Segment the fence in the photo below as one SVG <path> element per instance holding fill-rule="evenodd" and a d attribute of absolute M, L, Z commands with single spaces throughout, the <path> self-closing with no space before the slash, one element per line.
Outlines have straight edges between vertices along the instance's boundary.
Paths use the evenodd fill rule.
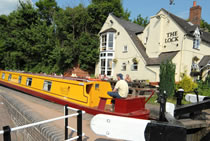
<path fill-rule="evenodd" d="M 82 136 L 86 135 L 83 133 L 82 132 L 82 114 L 83 114 L 86 112 L 81 110 L 69 107 L 66 105 L 64 108 L 64 116 L 59 117 L 46 120 L 38 122 L 25 125 L 17 127 L 11 128 L 9 126 L 5 126 L 4 125 L 3 130 L 0 131 L 0 135 L 3 134 L 3 137 L 4 141 L 11 141 L 11 132 L 19 130 L 26 128 L 32 127 L 38 125 L 47 123 L 52 122 L 58 120 L 65 119 L 65 141 L 71 141 L 77 139 L 77 141 L 82 141 Z M 76 116 L 77 116 L 77 130 L 69 126 L 68 125 L 68 118 L 72 117 Z M 72 138 L 68 139 L 68 129 L 72 129 L 70 130 L 77 132 L 77 136 Z M 69 115 L 68 114 L 68 110 L 78 111 L 76 113 Z"/>

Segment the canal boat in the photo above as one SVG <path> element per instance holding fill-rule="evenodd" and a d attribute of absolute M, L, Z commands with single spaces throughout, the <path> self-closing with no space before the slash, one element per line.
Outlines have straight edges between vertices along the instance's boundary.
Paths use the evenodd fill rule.
<path fill-rule="evenodd" d="M 21 72 L 8 71 L 0 70 L 0 84 L 32 95 L 38 97 L 54 102 L 59 104 L 66 105 L 86 111 L 86 112 L 94 115 L 99 114 L 106 114 L 127 117 L 143 119 L 148 119 L 150 111 L 144 107 L 149 98 L 146 99 L 145 96 L 130 96 L 125 99 L 115 99 L 115 111 L 110 111 L 112 98 L 106 93 L 112 90 L 110 83 L 106 81 L 85 79 L 80 78 L 64 77 L 52 75 L 37 74 Z M 154 93 L 154 90 L 147 90 L 151 92 L 151 97 Z"/>

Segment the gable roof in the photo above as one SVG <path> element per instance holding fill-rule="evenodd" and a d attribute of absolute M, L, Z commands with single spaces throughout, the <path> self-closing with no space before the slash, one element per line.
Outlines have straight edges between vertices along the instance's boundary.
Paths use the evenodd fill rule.
<path fill-rule="evenodd" d="M 109 14 L 127 31 L 127 32 L 131 39 L 146 62 L 146 65 L 149 66 L 160 65 L 162 61 L 166 60 L 170 60 L 174 58 L 172 57 L 175 57 L 178 52 L 179 51 L 169 52 L 165 52 L 160 54 L 159 57 L 155 58 L 149 58 L 149 57 L 146 52 L 146 49 L 143 44 L 137 36 L 137 34 L 142 33 L 144 29 L 145 28 L 137 24 L 127 21 L 123 19 L 121 19 L 112 14 Z"/>
<path fill-rule="evenodd" d="M 129 31 L 131 31 L 137 33 L 142 33 L 144 29 L 145 28 L 137 24 L 133 23 L 129 21 L 127 21 L 123 19 L 117 17 L 111 13 L 110 15 L 122 26 L 125 27 L 123 28 Z"/>
<path fill-rule="evenodd" d="M 158 58 L 151 58 L 149 59 L 149 63 L 146 65 L 150 66 L 159 65 L 164 61 L 168 60 L 172 60 L 176 55 L 179 51 L 172 51 L 170 52 L 162 52 L 159 56 Z"/>
<path fill-rule="evenodd" d="M 183 19 L 173 14 L 162 8 L 161 10 L 163 11 L 171 17 L 181 28 L 185 31 L 188 36 L 194 37 L 194 35 L 193 34 L 195 30 L 198 26 L 191 23 L 190 22 Z M 206 42 L 209 43 L 210 43 L 210 33 L 208 32 L 201 31 L 201 39 Z"/>

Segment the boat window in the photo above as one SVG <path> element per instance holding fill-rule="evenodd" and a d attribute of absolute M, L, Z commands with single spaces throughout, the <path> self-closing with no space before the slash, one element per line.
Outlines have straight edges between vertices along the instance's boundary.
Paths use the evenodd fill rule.
<path fill-rule="evenodd" d="M 19 76 L 18 81 L 19 85 L 20 84 L 22 80 L 22 76 Z"/>
<path fill-rule="evenodd" d="M 92 84 L 88 84 L 90 85 L 86 85 L 86 93 L 89 94 L 92 86 Z"/>
<path fill-rule="evenodd" d="M 2 79 L 5 79 L 5 73 L 2 73 Z"/>
<path fill-rule="evenodd" d="M 8 79 L 8 81 L 11 81 L 12 75 L 13 74 L 9 74 Z"/>
<path fill-rule="evenodd" d="M 27 86 L 31 86 L 32 84 L 32 78 L 27 78 L 26 84 Z"/>
<path fill-rule="evenodd" d="M 51 89 L 52 83 L 51 81 L 46 81 L 45 79 L 43 86 L 43 90 L 48 91 L 52 90 Z"/>
<path fill-rule="evenodd" d="M 99 88 L 99 84 L 95 84 L 95 89 L 98 89 Z"/>

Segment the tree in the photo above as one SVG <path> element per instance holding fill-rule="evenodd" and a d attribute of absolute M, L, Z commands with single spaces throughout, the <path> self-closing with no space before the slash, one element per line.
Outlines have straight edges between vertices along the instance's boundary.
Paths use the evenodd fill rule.
<path fill-rule="evenodd" d="M 99 52 L 99 48 L 98 50 L 99 44 L 99 40 L 97 35 L 93 35 L 89 33 L 85 32 L 83 32 L 79 39 L 77 41 L 76 45 L 79 50 L 78 63 L 80 65 L 81 69 L 85 70 L 94 71 L 95 65 L 98 60 Z"/>
<path fill-rule="evenodd" d="M 127 11 L 124 11 L 122 4 L 122 0 L 92 0 L 92 5 L 91 3 L 88 7 L 88 13 L 92 20 L 91 21 L 89 25 L 89 31 L 92 33 L 97 34 L 100 30 L 105 21 L 109 14 L 109 13 L 113 13 L 116 16 L 122 18 L 128 19 L 128 16 L 131 14 Z"/>
<path fill-rule="evenodd" d="M 55 0 L 39 0 L 36 4 L 36 8 L 33 7 L 29 1 L 24 2 L 19 0 L 20 5 L 16 11 L 14 11 L 8 16 L 4 15 L 0 16 L 0 52 L 1 50 L 0 59 L 0 65 L 2 69 L 25 70 L 25 71 L 50 73 L 54 72 L 59 73 L 63 73 L 68 69 L 78 65 L 83 69 L 89 71 L 93 71 L 99 56 L 99 42 L 98 33 L 106 19 L 109 13 L 113 13 L 117 16 L 128 20 L 130 15 L 128 10 L 124 11 L 121 0 L 93 0 L 91 4 L 87 7 L 85 7 L 81 4 L 73 8 L 68 7 L 64 9 L 59 8 Z"/>
<path fill-rule="evenodd" d="M 163 93 L 165 90 L 168 97 L 171 96 L 175 95 L 174 94 L 175 86 L 175 66 L 176 68 L 175 64 L 171 63 L 173 62 L 168 60 L 163 62 L 162 62 L 160 66 L 160 72 L 159 79 L 160 77 L 159 89 L 160 93 Z"/>
<path fill-rule="evenodd" d="M 39 9 L 39 14 L 42 20 L 46 20 L 47 24 L 48 25 L 49 25 L 53 24 L 54 20 L 53 19 L 55 18 L 53 18 L 57 10 L 58 12 L 59 8 L 57 5 L 56 1 L 54 0 L 38 0 L 40 1 L 36 2 L 36 5 Z"/>
<path fill-rule="evenodd" d="M 204 20 L 202 18 L 201 22 L 200 27 L 208 31 L 209 33 L 210 31 L 210 24 L 209 24 Z"/>
<path fill-rule="evenodd" d="M 144 18 L 140 15 L 142 14 L 139 14 L 136 19 L 135 18 L 133 22 L 140 25 L 141 26 L 146 27 L 147 26 L 149 22 L 148 17 Z"/>

